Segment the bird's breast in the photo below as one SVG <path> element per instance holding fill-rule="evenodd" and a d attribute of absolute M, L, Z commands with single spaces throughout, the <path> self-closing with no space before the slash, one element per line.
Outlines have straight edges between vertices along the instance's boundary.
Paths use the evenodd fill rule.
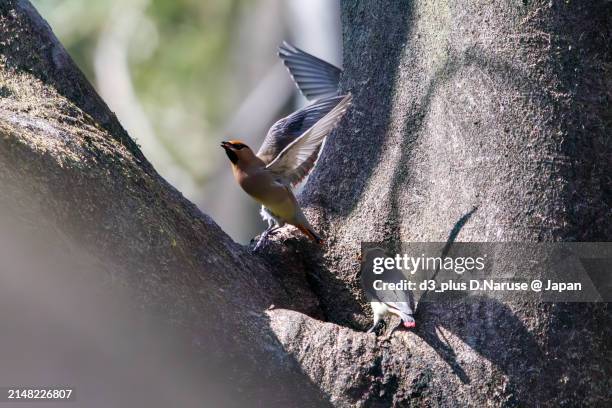
<path fill-rule="evenodd" d="M 265 171 L 260 171 L 256 172 L 239 174 L 236 178 L 243 190 L 261 204 L 267 208 L 276 216 L 287 221 L 291 221 L 295 216 L 297 208 L 297 204 L 292 192 L 283 184 L 275 180 L 274 176 Z"/>

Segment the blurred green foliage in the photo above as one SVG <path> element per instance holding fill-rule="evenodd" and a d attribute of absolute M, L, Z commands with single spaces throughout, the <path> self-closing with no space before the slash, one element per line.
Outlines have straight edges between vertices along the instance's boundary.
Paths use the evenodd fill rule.
<path fill-rule="evenodd" d="M 147 14 L 155 24 L 159 43 L 154 52 L 145 60 L 133 62 L 134 81 L 140 94 L 145 100 L 158 101 L 162 98 L 182 99 L 191 106 L 197 106 L 202 103 L 207 104 L 200 109 L 210 122 L 216 125 L 224 118 L 227 108 L 226 103 L 221 96 L 230 78 L 223 75 L 227 70 L 228 49 L 239 6 L 245 1 L 238 0 L 217 0 L 213 1 L 189 0 L 153 0 L 147 9 Z"/>
<path fill-rule="evenodd" d="M 194 160 L 194 150 L 205 149 L 224 125 L 230 110 L 235 106 L 232 73 L 229 64 L 232 40 L 239 20 L 239 15 L 253 0 L 122 0 L 89 1 L 85 0 L 32 0 L 34 5 L 49 23 L 60 40 L 92 83 L 96 84 L 94 61 L 98 43 L 124 11 L 140 13 L 127 41 L 127 56 L 133 88 L 160 142 L 176 162 L 187 170 L 196 181 L 203 182 L 210 168 L 205 165 L 206 160 Z"/>

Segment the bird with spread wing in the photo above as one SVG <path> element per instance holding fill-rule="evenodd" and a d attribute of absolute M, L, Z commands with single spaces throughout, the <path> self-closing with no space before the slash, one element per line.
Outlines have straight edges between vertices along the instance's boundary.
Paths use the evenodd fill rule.
<path fill-rule="evenodd" d="M 338 85 L 340 69 L 284 42 L 279 49 L 279 55 L 287 67 L 297 86 L 307 98 L 318 99 L 310 105 L 303 108 L 276 122 L 269 130 L 257 154 L 247 145 L 237 140 L 223 141 L 221 145 L 230 160 L 234 177 L 244 191 L 262 205 L 261 215 L 268 223 L 268 227 L 255 247 L 256 250 L 271 232 L 287 224 L 294 225 L 314 242 L 321 244 L 322 240 L 309 223 L 302 211 L 291 189 L 305 178 L 314 167 L 325 139 L 333 131 L 347 111 L 351 103 L 351 95 L 338 95 Z"/>

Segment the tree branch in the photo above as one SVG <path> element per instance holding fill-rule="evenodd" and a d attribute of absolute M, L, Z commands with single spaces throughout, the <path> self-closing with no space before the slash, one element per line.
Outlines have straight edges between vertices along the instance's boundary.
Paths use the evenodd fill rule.
<path fill-rule="evenodd" d="M 489 404 L 532 405 L 550 401 L 603 402 L 606 379 L 597 374 L 610 369 L 603 360 L 611 326 L 607 305 L 563 305 L 483 302 L 461 305 L 429 304 L 418 307 L 418 331 L 397 333 L 388 341 L 347 328 L 363 329 L 370 320 L 358 282 L 357 247 L 362 240 L 398 241 L 497 240 L 609 239 L 610 226 L 603 216 L 609 213 L 600 181 L 605 178 L 607 152 L 596 143 L 606 135 L 605 111 L 592 95 L 605 94 L 608 40 L 593 33 L 605 33 L 609 6 L 602 1 L 594 8 L 568 3 L 533 14 L 541 4 L 527 5 L 520 19 L 512 4 L 441 3 L 393 1 L 384 9 L 376 2 L 344 2 L 345 52 L 344 88 L 354 93 L 356 103 L 346 124 L 328 143 L 302 197 L 310 220 L 324 232 L 328 243 L 322 254 L 283 232 L 262 257 L 254 256 L 227 237 L 217 225 L 160 178 L 72 62 L 44 22 L 26 1 L 7 1 L 0 6 L 0 180 L 3 186 L 2 205 L 21 218 L 48 228 L 50 239 L 64 237 L 99 261 L 114 279 L 100 286 L 109 293 L 108 302 L 125 291 L 133 308 L 159 317 L 163 323 L 184 334 L 191 360 L 206 361 L 208 378 L 220 377 L 217 393 L 237 404 L 256 401 L 266 405 L 305 406 L 330 402 L 340 406 Z M 537 41 L 538 32 L 549 32 L 554 45 L 581 49 L 581 59 L 570 65 L 565 53 L 550 55 L 550 44 Z M 522 29 L 535 36 L 525 43 L 515 37 Z M 454 227 L 475 206 L 479 208 L 468 222 Z M 587 45 L 582 38 L 596 38 L 596 45 Z M 299 312 L 332 321 L 327 324 Z M 93 281 L 103 273 L 92 268 Z M 572 89 L 576 79 L 584 86 Z M 67 277 L 79 279 L 78 270 Z M 578 197 L 587 197 L 583 207 Z"/>
<path fill-rule="evenodd" d="M 3 210 L 39 226 L 50 225 L 46 232 L 50 241 L 67 239 L 80 251 L 86 252 L 102 264 L 102 270 L 112 275 L 112 285 L 97 275 L 92 281 L 108 293 L 109 303 L 127 291 L 132 309 L 154 315 L 192 342 L 190 352 L 194 358 L 210 363 L 207 369 L 210 378 L 221 377 L 220 383 L 244 390 L 235 397 L 236 402 L 260 400 L 262 404 L 307 404 L 320 401 L 319 391 L 301 373 L 298 365 L 284 357 L 281 346 L 270 331 L 264 312 L 271 304 L 305 310 L 300 298 L 295 298 L 270 271 L 270 265 L 233 241 L 213 222 L 158 175 L 83 76 L 41 18 L 27 1 L 9 1 L 0 5 L 0 80 L 2 96 L 0 100 L 0 151 Z M 299 282 L 301 271 L 297 267 L 284 269 L 282 273 Z M 82 271 L 75 271 L 67 279 L 78 279 Z"/>

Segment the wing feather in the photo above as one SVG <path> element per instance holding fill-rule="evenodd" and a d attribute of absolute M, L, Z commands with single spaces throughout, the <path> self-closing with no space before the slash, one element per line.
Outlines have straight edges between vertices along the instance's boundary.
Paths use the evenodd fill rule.
<path fill-rule="evenodd" d="M 306 52 L 284 41 L 279 48 L 278 55 L 283 61 L 294 81 L 299 89 L 305 97 L 312 100 L 327 96 L 338 94 L 340 74 L 343 70 Z"/>
<path fill-rule="evenodd" d="M 266 164 L 271 162 L 288 144 L 292 142 L 310 128 L 339 104 L 343 97 L 341 96 L 322 99 L 291 114 L 286 117 L 279 120 L 270 128 L 257 154 Z"/>
<path fill-rule="evenodd" d="M 351 103 L 352 95 L 344 95 L 342 99 L 334 108 L 303 134 L 285 147 L 275 159 L 267 165 L 267 168 L 277 176 L 288 184 L 295 185 L 305 177 L 313 168 L 319 153 L 321 146 L 325 139 L 337 125 L 345 114 Z"/>

